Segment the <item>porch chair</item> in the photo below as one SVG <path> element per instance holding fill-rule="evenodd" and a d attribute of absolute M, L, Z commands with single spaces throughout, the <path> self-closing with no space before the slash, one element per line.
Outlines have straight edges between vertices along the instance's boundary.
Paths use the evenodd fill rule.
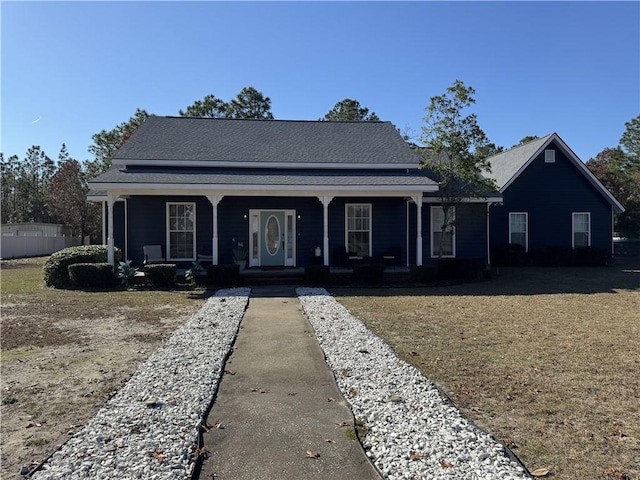
<path fill-rule="evenodd" d="M 143 247 L 144 261 L 144 265 L 155 263 L 161 263 L 165 262 L 165 258 L 162 255 L 162 250 L 161 245 L 145 245 Z"/>

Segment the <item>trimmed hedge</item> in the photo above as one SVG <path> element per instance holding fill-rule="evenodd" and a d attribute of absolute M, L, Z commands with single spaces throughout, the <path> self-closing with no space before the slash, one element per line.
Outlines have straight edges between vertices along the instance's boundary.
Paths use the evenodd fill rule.
<path fill-rule="evenodd" d="M 437 268 L 432 265 L 425 265 L 419 266 L 413 265 L 410 269 L 410 280 L 415 283 L 432 283 L 436 281 L 437 275 Z"/>
<path fill-rule="evenodd" d="M 312 285 L 318 285 L 329 284 L 331 279 L 330 274 L 330 267 L 323 265 L 313 265 L 305 267 L 304 278 L 305 283 Z"/>
<path fill-rule="evenodd" d="M 437 279 L 442 280 L 471 281 L 482 279 L 486 268 L 486 266 L 483 259 L 472 259 L 444 258 L 439 260 L 437 268 Z"/>
<path fill-rule="evenodd" d="M 519 244 L 510 244 L 497 247 L 491 247 L 491 260 L 493 265 L 498 266 L 525 266 L 531 262 L 530 255 L 526 252 L 525 247 Z"/>
<path fill-rule="evenodd" d="M 152 264 L 144 266 L 144 272 L 147 282 L 154 287 L 174 286 L 176 279 L 176 264 Z"/>
<path fill-rule="evenodd" d="M 608 251 L 604 248 L 598 247 L 580 247 L 573 250 L 573 265 L 578 266 L 606 266 L 609 259 Z"/>
<path fill-rule="evenodd" d="M 108 263 L 79 263 L 70 265 L 68 269 L 70 281 L 72 286 L 78 288 L 108 288 L 112 287 L 116 284 L 117 278 L 114 273 L 113 266 Z"/>
<path fill-rule="evenodd" d="M 57 288 L 69 288 L 71 285 L 68 266 L 80 263 L 107 263 L 107 247 L 102 245 L 91 245 L 89 246 L 79 246 L 66 248 L 51 255 L 47 260 L 43 268 L 44 281 L 47 286 Z M 122 255 L 120 249 L 114 248 L 115 263 L 119 264 Z"/>
<path fill-rule="evenodd" d="M 212 285 L 222 286 L 225 287 L 238 286 L 242 284 L 242 279 L 240 275 L 240 267 L 236 264 L 221 264 L 217 265 L 212 265 L 207 268 L 207 274 L 209 281 Z"/>
<path fill-rule="evenodd" d="M 359 264 L 353 265 L 353 271 L 351 277 L 351 281 L 356 284 L 377 285 L 382 284 L 384 277 L 385 265 L 376 263 L 368 263 L 364 264 Z"/>

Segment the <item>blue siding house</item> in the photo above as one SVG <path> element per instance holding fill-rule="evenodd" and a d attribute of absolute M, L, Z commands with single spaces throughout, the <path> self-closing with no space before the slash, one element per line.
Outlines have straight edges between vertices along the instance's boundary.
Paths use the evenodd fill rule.
<path fill-rule="evenodd" d="M 552 249 L 565 251 L 581 247 L 597 247 L 603 249 L 611 256 L 612 250 L 613 226 L 614 213 L 625 211 L 623 207 L 586 167 L 583 163 L 555 132 L 514 148 L 489 158 L 493 172 L 485 174 L 495 181 L 503 198 L 502 203 L 494 203 L 490 208 L 490 244 L 493 252 L 503 251 L 510 245 L 519 245 L 524 251 L 534 253 Z"/>
<path fill-rule="evenodd" d="M 438 185 L 420 165 L 423 158 L 405 142 L 391 122 L 341 122 L 225 119 L 150 116 L 112 157 L 112 168 L 90 182 L 92 200 L 105 202 L 105 240 L 113 262 L 113 245 L 121 247 L 126 257 L 139 265 L 144 262 L 143 246 L 160 245 L 165 261 L 184 266 L 203 258 L 214 264 L 232 263 L 234 247 L 246 250 L 248 267 L 302 267 L 313 264 L 340 266 L 357 259 L 369 259 L 404 266 L 435 262 L 441 257 L 478 258 L 488 264 L 488 202 L 502 200 L 497 192 L 491 199 L 471 199 L 456 212 L 456 230 L 443 238 L 437 197 Z"/>

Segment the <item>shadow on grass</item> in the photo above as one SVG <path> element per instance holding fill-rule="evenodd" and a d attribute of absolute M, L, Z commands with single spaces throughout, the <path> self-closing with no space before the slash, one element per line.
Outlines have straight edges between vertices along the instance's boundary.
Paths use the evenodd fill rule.
<path fill-rule="evenodd" d="M 640 290 L 640 257 L 628 257 L 623 259 L 616 259 L 614 266 L 602 267 L 510 267 L 500 268 L 492 280 L 451 285 L 437 285 L 421 287 L 361 288 L 339 287 L 329 287 L 328 290 L 334 295 L 357 296 L 486 296 L 515 295 L 567 294 L 581 294 L 614 293 L 618 290 Z"/>

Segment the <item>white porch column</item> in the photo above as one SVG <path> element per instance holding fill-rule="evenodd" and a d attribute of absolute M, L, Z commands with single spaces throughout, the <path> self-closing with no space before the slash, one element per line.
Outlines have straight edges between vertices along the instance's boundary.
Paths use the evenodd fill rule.
<path fill-rule="evenodd" d="M 323 266 L 329 266 L 329 244 L 328 221 L 328 207 L 334 196 L 321 196 L 323 197 L 318 197 L 321 202 L 323 206 Z"/>
<path fill-rule="evenodd" d="M 114 204 L 118 197 L 117 195 L 109 194 L 108 193 L 107 206 L 108 211 L 107 216 L 108 229 L 107 236 L 107 262 L 113 265 L 115 261 L 114 250 L 114 227 L 113 208 Z"/>
<path fill-rule="evenodd" d="M 219 195 L 207 195 L 208 199 L 212 205 L 213 209 L 213 226 L 212 249 L 212 265 L 217 265 L 219 260 L 218 235 L 218 204 L 223 197 Z"/>
<path fill-rule="evenodd" d="M 102 232 L 102 245 L 106 245 L 107 243 L 107 226 L 106 221 L 107 218 L 105 212 L 105 207 L 107 202 L 102 201 L 104 202 L 101 202 L 101 210 Z"/>
<path fill-rule="evenodd" d="M 420 267 L 423 263 L 422 252 L 423 245 L 422 238 L 422 195 L 418 195 L 411 198 L 416 203 L 417 209 L 417 216 L 416 239 L 416 265 Z"/>
<path fill-rule="evenodd" d="M 486 215 L 487 213 L 486 228 L 487 236 L 486 240 L 487 244 L 487 263 L 488 267 L 491 263 L 490 244 L 490 209 L 491 203 L 487 201 L 487 210 Z"/>

